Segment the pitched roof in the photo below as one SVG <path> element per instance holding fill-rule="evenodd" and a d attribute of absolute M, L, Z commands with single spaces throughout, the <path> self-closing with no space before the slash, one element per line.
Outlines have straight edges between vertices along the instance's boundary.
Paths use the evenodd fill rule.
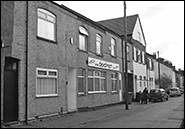
<path fill-rule="evenodd" d="M 125 35 L 124 34 L 124 17 L 119 17 L 121 18 L 107 19 L 109 20 L 98 21 L 98 23 L 115 32 L 121 36 Z M 126 17 L 127 19 L 127 34 L 132 34 L 135 26 L 138 15 L 139 14 L 135 14 L 135 15 L 128 16 Z"/>

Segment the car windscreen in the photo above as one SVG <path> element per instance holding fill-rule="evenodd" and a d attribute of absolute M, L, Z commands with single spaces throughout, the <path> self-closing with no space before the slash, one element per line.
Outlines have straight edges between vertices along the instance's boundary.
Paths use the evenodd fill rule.
<path fill-rule="evenodd" d="M 179 89 L 171 89 L 171 91 L 177 91 Z"/>

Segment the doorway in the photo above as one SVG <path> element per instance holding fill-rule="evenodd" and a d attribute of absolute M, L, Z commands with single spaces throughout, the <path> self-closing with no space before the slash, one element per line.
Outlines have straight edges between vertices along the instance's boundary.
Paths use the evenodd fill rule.
<path fill-rule="evenodd" d="M 18 60 L 17 60 L 13 58 L 7 58 L 6 56 L 5 60 L 4 75 L 4 95 L 3 102 L 4 100 L 3 111 L 3 120 L 5 123 L 8 122 L 18 121 Z"/>
<path fill-rule="evenodd" d="M 68 68 L 68 73 L 67 88 L 67 93 L 68 107 L 68 112 L 73 112 L 77 110 L 77 106 L 75 105 L 77 105 L 76 100 L 77 102 L 76 98 L 77 100 L 76 95 L 77 97 L 76 86 L 76 69 L 72 68 Z"/>

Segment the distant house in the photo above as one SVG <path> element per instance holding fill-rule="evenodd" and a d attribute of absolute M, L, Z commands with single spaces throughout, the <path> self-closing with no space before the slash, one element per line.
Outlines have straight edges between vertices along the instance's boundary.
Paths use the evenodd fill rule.
<path fill-rule="evenodd" d="M 175 68 L 170 61 L 166 60 L 163 58 L 158 57 L 160 58 L 155 59 L 157 58 L 154 59 L 154 64 L 155 80 L 155 84 L 156 88 L 165 88 L 163 89 L 170 87 L 175 87 L 176 85 L 175 69 Z M 159 87 L 159 71 L 160 73 L 160 84 L 161 84 Z"/>
<path fill-rule="evenodd" d="M 132 48 L 132 58 L 130 61 L 132 62 L 128 62 L 128 73 L 129 87 L 129 91 L 134 93 L 134 96 L 132 97 L 136 98 L 136 93 L 140 91 L 143 91 L 144 87 L 147 87 L 146 72 L 146 43 L 143 30 L 141 24 L 140 19 L 138 14 L 135 15 L 127 16 L 127 29 L 128 43 Z M 119 17 L 121 18 L 117 18 L 106 20 L 97 22 L 109 29 L 119 34 L 124 40 L 124 17 Z"/>
<path fill-rule="evenodd" d="M 149 92 L 151 89 L 155 89 L 156 88 L 155 85 L 155 79 L 154 64 L 154 59 L 153 55 L 152 55 L 148 53 L 146 55 L 147 72 L 147 75 L 146 73 L 147 79 L 147 85 Z"/>

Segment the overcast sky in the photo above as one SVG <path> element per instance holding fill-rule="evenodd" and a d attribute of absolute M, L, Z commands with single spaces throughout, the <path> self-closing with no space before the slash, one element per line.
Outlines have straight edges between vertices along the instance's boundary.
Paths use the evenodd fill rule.
<path fill-rule="evenodd" d="M 153 54 L 153 52 L 159 51 L 160 57 L 164 58 L 172 62 L 176 69 L 180 68 L 180 69 L 184 70 L 184 1 L 126 1 L 127 9 L 127 14 L 125 15 L 130 15 L 139 14 L 147 45 L 146 49 L 148 53 Z M 75 11 L 85 16 L 94 21 L 98 21 L 103 20 L 120 17 L 124 17 L 124 12 L 123 1 L 57 1 L 57 3 L 62 4 Z"/>

